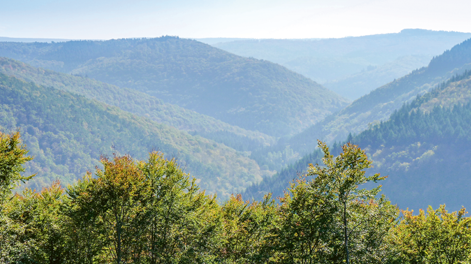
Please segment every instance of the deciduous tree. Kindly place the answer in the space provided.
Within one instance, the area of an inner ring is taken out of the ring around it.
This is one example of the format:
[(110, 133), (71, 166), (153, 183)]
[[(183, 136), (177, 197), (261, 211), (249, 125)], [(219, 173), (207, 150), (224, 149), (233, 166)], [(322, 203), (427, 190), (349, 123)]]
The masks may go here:
[(445, 205), (435, 210), (431, 207), (427, 208), (427, 212), (420, 210), (418, 215), (414, 215), (412, 210), (402, 210), (403, 218), (401, 222), (394, 231), (394, 236), (390, 243), (396, 246), (400, 254), (400, 261), (403, 263), (444, 263), (448, 264), (457, 263), (466, 263), (471, 260), (471, 217), (465, 217), (467, 211), (463, 208), (457, 212), (447, 213)]

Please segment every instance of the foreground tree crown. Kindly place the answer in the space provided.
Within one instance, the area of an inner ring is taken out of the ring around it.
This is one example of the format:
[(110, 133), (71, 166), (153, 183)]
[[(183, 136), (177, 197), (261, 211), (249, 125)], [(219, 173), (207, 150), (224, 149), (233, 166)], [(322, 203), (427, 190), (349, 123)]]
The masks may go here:
[(0, 135), (1, 208), (0, 215), (0, 263), (7, 263), (395, 263), (463, 263), (471, 260), (470, 239), (470, 219), (463, 208), (460, 212), (447, 213), (444, 205), (435, 211), (431, 208), (416, 215), (411, 211), (400, 211), (383, 196), (378, 197), (381, 186), (360, 189), (360, 186), (386, 179), (378, 174), (367, 176), (365, 170), (371, 167), (371, 162), (359, 147), (351, 144), (344, 145), (339, 156), (334, 157), (325, 143), (319, 142), (319, 147), (324, 151), (323, 165), (310, 165), (309, 172), (293, 182), (277, 203), (269, 194), (261, 201), (244, 201), (241, 195), (235, 195), (220, 205), (214, 195), (208, 195), (199, 189), (195, 179), (183, 172), (175, 159), (167, 160), (161, 152), (151, 152), (147, 161), (137, 161), (128, 156), (101, 157), (102, 167), (88, 173), (80, 180), (64, 189), (58, 181), (39, 192), (26, 188), (20, 194), (11, 192), (17, 183), (31, 178), (22, 176), (24, 162), (31, 161), (18, 133)]

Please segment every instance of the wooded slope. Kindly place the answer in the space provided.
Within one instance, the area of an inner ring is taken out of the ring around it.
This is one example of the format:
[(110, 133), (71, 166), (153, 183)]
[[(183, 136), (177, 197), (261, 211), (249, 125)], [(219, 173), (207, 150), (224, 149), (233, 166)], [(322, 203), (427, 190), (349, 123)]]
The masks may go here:
[(99, 155), (130, 154), (137, 158), (144, 159), (151, 150), (163, 151), (168, 157), (176, 157), (193, 176), (201, 180), (201, 185), (211, 192), (218, 192), (221, 198), (227, 198), (230, 193), (242, 191), (246, 187), (259, 180), (270, 172), (261, 170), (255, 161), (251, 160), (233, 149), (204, 138), (186, 133), (169, 126), (156, 123), (148, 119), (136, 116), (123, 111), (118, 108), (63, 91), (25, 82), (15, 78), (0, 74), (0, 124), (2, 131), (21, 130), (24, 140), (35, 159), (27, 165), (29, 173), (39, 173), (31, 183), (35, 187), (45, 186), (58, 178), (65, 184), (70, 183), (98, 164)]
[(81, 76), (75, 76), (34, 67), (24, 63), (14, 60), (0, 57), (0, 72), (10, 76), (14, 76), (23, 80), (84, 96), (110, 105), (116, 106), (127, 112), (148, 118), (158, 123), (166, 124), (181, 130), (200, 135), (239, 150), (248, 150), (274, 143), (275, 139), (265, 134), (258, 132), (246, 130), (239, 127), (230, 125), (214, 118), (191, 111), (172, 104), (165, 103), (161, 100), (144, 93), (130, 89), (122, 88)]
[(172, 37), (164, 37), (152, 39), (126, 39), (103, 41), (73, 41), (61, 43), (0, 43), (0, 56), (16, 59), (37, 66), (58, 71), (86, 76), (122, 87), (128, 87), (191, 110), (214, 117), (230, 124), (251, 130), (256, 130), (274, 136), (282, 136), (296, 133), (321, 120), (326, 116), (343, 108), (349, 102), (307, 78), (271, 62), (237, 56), (197, 41)]
[[(430, 204), (434, 206), (445, 203), (452, 209), (459, 209), (462, 205), (466, 206), (471, 197), (466, 189), (471, 183), (469, 175), (471, 168), (471, 137), (468, 132), (471, 128), (471, 72), (467, 71), (463, 74), (453, 77), (449, 81), (438, 86), (433, 90), (417, 98), (392, 114), (389, 120), (375, 125), (356, 136), (347, 139), (364, 149), (374, 162), (375, 168), (370, 169), (369, 173), (379, 172), (384, 175), (389, 175), (383, 186), (384, 193), (402, 208), (422, 208)], [(297, 178), (297, 174), (302, 174), (306, 169), (309, 163), (321, 163), (321, 152), (316, 150), (271, 178), (265, 180), (259, 184), (249, 188), (246, 192), (246, 196), (260, 198), (264, 192), (270, 191), (279, 196), (291, 180)], [(334, 153), (340, 153), (340, 144), (334, 144), (332, 148)]]
[(217, 47), (241, 56), (263, 59), (278, 63), (315, 81), (345, 97), (353, 100), (357, 99), (380, 86), (390, 82), (405, 75), (413, 70), (426, 66), (432, 58), (457, 44), (462, 42), (471, 37), (469, 33), (439, 31), (416, 29), (405, 29), (398, 33), (382, 34), (354, 37), (323, 39), (259, 39), (221, 40), (220, 44), (208, 42)]
[(376, 89), (367, 95), (363, 96), (341, 111), (329, 117), (299, 134), (292, 137), (287, 144), (293, 149), (303, 154), (311, 152), (316, 145), (316, 139), (321, 139), (331, 143), (344, 140), (351, 132), (352, 134), (359, 133), (368, 128), (368, 126), (388, 119), (393, 112), (401, 107), (405, 103), (410, 102), (415, 99), (417, 95), (423, 94), (455, 75), (460, 74), (471, 68), (471, 40), (467, 40), (439, 56), (432, 59), (428, 66), (417, 70), (403, 77)]

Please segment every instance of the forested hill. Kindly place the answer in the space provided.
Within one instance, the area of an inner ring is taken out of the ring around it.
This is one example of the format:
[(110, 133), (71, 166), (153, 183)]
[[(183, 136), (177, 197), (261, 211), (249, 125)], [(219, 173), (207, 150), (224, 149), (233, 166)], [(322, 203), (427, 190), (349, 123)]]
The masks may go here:
[(383, 85), (407, 74), (416, 69), (427, 65), (432, 58), (457, 44), (462, 42), (471, 37), (470, 33), (438, 31), (415, 29), (405, 29), (398, 33), (382, 34), (354, 37), (323, 39), (244, 39), (228, 41), (223, 40), (219, 43), (209, 42), (214, 46), (241, 56), (251, 57), (268, 60), (282, 65), (292, 70), (310, 78), (344, 97), (354, 100)]
[(171, 37), (162, 37), (153, 39), (126, 39), (103, 41), (73, 41), (62, 43), (0, 43), (0, 56), (8, 57), (49, 69), (86, 76), (122, 87), (132, 88), (154, 96), (166, 102), (175, 104), (194, 111), (214, 117), (230, 124), (251, 130), (256, 130), (274, 136), (289, 135), (300, 131), (321, 120), (326, 116), (343, 108), (349, 102), (320, 85), (279, 65), (261, 60), (240, 57), (196, 41)]
[(403, 104), (412, 100), (418, 95), (426, 92), (442, 82), (447, 80), (456, 74), (460, 74), (467, 69), (471, 69), (471, 40), (467, 40), (441, 55), (436, 57), (430, 62), (429, 66), (417, 70), (403, 77), (383, 86), (378, 88), (367, 95), (355, 101), (350, 105), (338, 113), (327, 118), (323, 121), (292, 137), (287, 144), (293, 149), (303, 154), (311, 152), (316, 146), (315, 139), (321, 139), (330, 142), (345, 140), (349, 133), (359, 133), (368, 128), (368, 124), (373, 124), (383, 120), (387, 120), (394, 111), (400, 108)]
[(256, 162), (221, 144), (199, 137), (195, 137), (169, 126), (155, 123), (147, 119), (132, 115), (117, 108), (64, 91), (28, 83), (13, 77), (9, 77), (0, 73), (0, 129), (4, 132), (20, 129), (24, 140), (35, 159), (27, 164), (29, 173), (39, 173), (31, 183), (33, 187), (42, 187), (58, 178), (65, 184), (70, 183), (98, 164), (99, 155), (130, 154), (137, 159), (145, 159), (150, 151), (157, 150), (164, 152), (168, 157), (176, 156), (192, 175), (200, 180), (201, 185), (211, 192), (217, 191), (220, 198), (227, 198), (230, 193), (241, 191), (252, 183), (260, 181), (268, 172), (260, 170)]
[[(471, 72), (466, 72), (440, 85), (435, 89), (417, 98), (392, 114), (389, 120), (376, 125), (356, 136), (350, 137), (349, 141), (365, 149), (374, 162), (375, 168), (371, 169), (370, 173), (379, 172), (384, 175), (389, 175), (383, 186), (384, 193), (402, 208), (423, 208), (430, 204), (434, 206), (445, 203), (452, 209), (458, 209), (462, 206), (469, 206), (471, 195), (467, 189), (471, 184), (471, 178), (468, 173), (471, 169), (471, 136), (467, 131), (471, 131)], [(265, 191), (272, 191), (275, 195), (279, 196), (291, 180), (297, 177), (298, 173), (305, 171), (309, 163), (320, 163), (321, 153), (316, 150), (270, 179), (265, 180), (259, 185), (253, 186), (247, 190), (245, 196), (259, 198)], [(333, 145), (333, 153), (338, 153), (340, 144)]]
[(191, 111), (172, 104), (165, 103), (158, 99), (147, 94), (130, 89), (122, 88), (81, 76), (76, 76), (33, 67), (24, 63), (11, 59), (0, 57), (0, 72), (10, 76), (14, 76), (23, 80), (50, 87), (74, 93), (111, 105), (116, 106), (123, 110), (140, 116), (144, 116), (156, 122), (166, 124), (191, 133), (201, 135), (205, 137), (234, 148), (241, 151), (249, 150), (274, 143), (275, 139), (265, 134), (258, 132), (245, 130), (239, 127), (230, 125), (214, 118)]

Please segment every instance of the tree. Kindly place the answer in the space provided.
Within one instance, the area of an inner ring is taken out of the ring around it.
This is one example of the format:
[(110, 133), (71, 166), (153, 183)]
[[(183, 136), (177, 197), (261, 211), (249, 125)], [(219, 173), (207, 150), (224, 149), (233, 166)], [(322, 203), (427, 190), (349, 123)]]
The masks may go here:
[(167, 160), (161, 152), (151, 152), (147, 162), (141, 162), (139, 166), (145, 179), (145, 183), (149, 191), (146, 203), (143, 234), (146, 254), (145, 259), (149, 263), (210, 263), (214, 261), (215, 251), (220, 243), (221, 221), (220, 207), (217, 202), (215, 196), (209, 196), (200, 191), (195, 179), (182, 171), (175, 159)]
[[(103, 169), (97, 169), (94, 179), (90, 172), (79, 182), (67, 190), (69, 197), (66, 213), (72, 221), (71, 229), (78, 231), (72, 241), (81, 248), (81, 252), (86, 256), (89, 264), (96, 260), (119, 263), (170, 263), (185, 262), (208, 263), (214, 259), (215, 251), (219, 242), (218, 235), (221, 229), (220, 210), (215, 197), (205, 195), (196, 184), (196, 179), (192, 179), (182, 171), (174, 159), (166, 160), (161, 152), (151, 152), (148, 161), (135, 161), (129, 156), (115, 156), (113, 160), (102, 158)], [(82, 235), (85, 231), (99, 241), (91, 241)]]
[(331, 202), (336, 209), (341, 212), (340, 217), (341, 219), (343, 243), (346, 263), (350, 264), (349, 235), (356, 227), (349, 225), (349, 220), (354, 218), (354, 213), (352, 209), (356, 204), (365, 202), (375, 199), (376, 195), (380, 192), (382, 186), (378, 186), (372, 189), (359, 189), (359, 186), (371, 182), (375, 183), (386, 178), (376, 174), (369, 176), (365, 176), (365, 169), (370, 168), (372, 163), (367, 157), (364, 151), (357, 146), (350, 143), (345, 144), (342, 148), (342, 153), (338, 156), (334, 158), (330, 153), (329, 149), (325, 143), (318, 141), (318, 146), (324, 153), (323, 163), (326, 166), (322, 167), (317, 164), (314, 166), (310, 165), (307, 176), (315, 176), (311, 184), (316, 188), (321, 188), (322, 192), (326, 193), (326, 202)]
[(54, 264), (65, 263), (68, 254), (66, 244), (67, 236), (64, 230), (64, 216), (61, 211), (64, 195), (64, 191), (61, 187), (59, 182), (54, 182), (50, 188), (44, 188), (39, 193), (27, 188), (20, 194), (15, 195), (9, 203), (7, 213), (9, 218), (17, 224), (22, 226), (27, 231), (17, 234), (17, 239), (21, 241), (29, 241), (29, 253), (23, 257), (22, 262), (28, 262), (27, 259), (33, 263), (45, 263)]
[(101, 162), (105, 169), (97, 169), (95, 174), (96, 178), (92, 178), (90, 173), (81, 180), (85, 183), (69, 189), (68, 194), (72, 199), (70, 203), (78, 209), (75, 212), (83, 215), (94, 222), (99, 222), (96, 226), (100, 226), (99, 232), (107, 245), (104, 257), (106, 261), (113, 261), (119, 264), (126, 262), (140, 252), (133, 251), (134, 247), (139, 243), (140, 234), (136, 232), (143, 220), (145, 201), (149, 195), (148, 189), (145, 184), (145, 178), (142, 172), (130, 156), (114, 157), (112, 161), (102, 156)]
[(339, 246), (335, 244), (337, 234), (334, 232), (336, 223), (336, 213), (337, 209), (333, 201), (332, 193), (328, 185), (316, 185), (305, 177), (290, 184), (292, 185), (280, 200), (281, 205), (278, 213), (279, 217), (274, 230), (275, 237), (274, 241), (275, 255), (277, 262), (282, 263), (332, 263), (333, 259), (332, 256), (338, 255)]
[(68, 249), (68, 263), (87, 264), (92, 264), (103, 250), (107, 244), (107, 239), (102, 239), (105, 235), (103, 231), (105, 229), (103, 221), (99, 221), (99, 210), (93, 206), (90, 194), (92, 188), (91, 183), (87, 178), (91, 175), (86, 175), (83, 179), (70, 186), (66, 189), (67, 194), (64, 198), (64, 205), (61, 211), (65, 217), (64, 220), (65, 231), (68, 235), (67, 245)]
[(352, 262), (359, 263), (393, 263), (397, 254), (396, 248), (389, 243), (391, 234), (398, 222), (399, 209), (383, 196), (379, 199), (372, 199), (368, 201), (356, 201), (351, 204), (350, 211), (351, 218), (349, 219), (351, 229), (348, 235), (350, 244), (353, 245), (353, 253), (351, 258)]
[(20, 133), (16, 132), (8, 135), (0, 132), (0, 202), (3, 202), (3, 200), (10, 192), (16, 182), (21, 181), (26, 181), (34, 177), (34, 175), (28, 176), (22, 176), (21, 173), (25, 171), (23, 165), (28, 161), (32, 160), (32, 157), (26, 156), (28, 152), (25, 145), (21, 144)]
[(0, 132), (0, 261), (3, 263), (17, 262), (25, 258), (30, 254), (34, 240), (23, 240), (26, 231), (25, 224), (14, 221), (4, 212), (14, 208), (7, 199), (11, 195), (11, 191), (15, 186), (18, 181), (26, 181), (35, 176), (22, 176), (21, 173), (25, 171), (23, 165), (28, 161), (32, 160), (32, 157), (26, 156), (28, 152), (25, 145), (21, 144), (20, 133), (18, 132), (7, 134)]
[(469, 245), (471, 244), (471, 217), (465, 217), (466, 211), (463, 207), (459, 212), (447, 213), (446, 208), (443, 204), (441, 207), (435, 210), (431, 207), (427, 208), (427, 213), (421, 209), (418, 215), (414, 215), (412, 211), (406, 210), (402, 211), (403, 217), (400, 223), (394, 230), (394, 235), (390, 242), (393, 245), (398, 249), (401, 263), (444, 263), (448, 264), (457, 263), (466, 263), (471, 260), (471, 249)]
[(27, 228), (27, 224), (11, 219), (8, 215), (9, 212), (19, 208), (14, 207), (11, 202), (2, 205), (4, 210), (0, 216), (0, 263), (28, 263), (28, 261), (36, 244), (36, 240), (28, 234), (31, 231)]
[(271, 246), (271, 241), (274, 237), (272, 231), (278, 211), (278, 207), (270, 195), (265, 196), (262, 202), (255, 201), (251, 202), (242, 200), (241, 194), (230, 198), (221, 208), (223, 216), (223, 224), (224, 228), (222, 236), (223, 240), (219, 248), (219, 261), (225, 263), (267, 263), (271, 258), (274, 253)]

